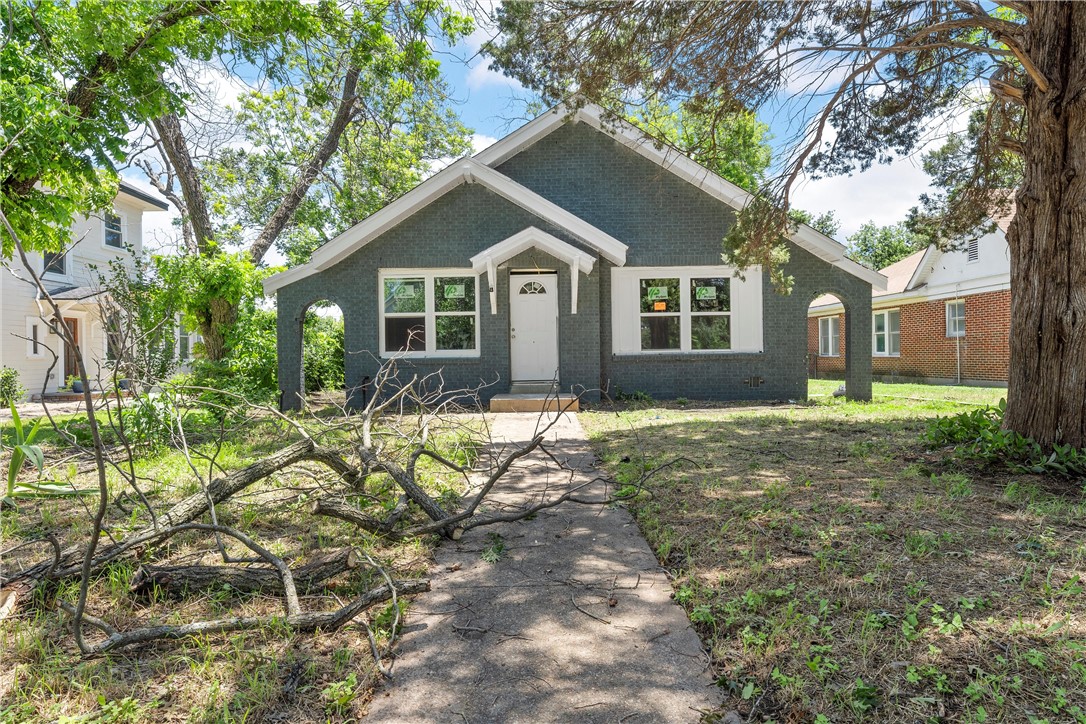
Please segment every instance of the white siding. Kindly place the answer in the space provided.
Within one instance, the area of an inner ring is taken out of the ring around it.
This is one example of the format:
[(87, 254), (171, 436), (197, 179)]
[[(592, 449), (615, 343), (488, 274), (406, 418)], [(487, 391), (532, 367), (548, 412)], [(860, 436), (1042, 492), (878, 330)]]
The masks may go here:
[[(54, 357), (47, 351), (39, 357), (29, 357), (25, 339), (28, 320), (39, 317), (45, 307), (40, 308), (36, 300), (36, 289), (30, 284), (15, 277), (13, 273), (5, 269), (0, 272), (0, 365), (17, 369), (21, 383), (32, 394), (41, 393), (44, 382), (46, 392), (55, 392), (64, 382), (62, 341), (59, 335), (47, 333), (45, 322), (39, 322), (41, 344), (54, 351), (61, 360), (50, 375), (48, 371)], [(101, 215), (82, 219), (73, 224), (72, 235), (73, 242), (67, 252), (65, 275), (48, 274), (44, 278), (47, 287), (78, 286), (99, 287), (99, 274), (108, 274), (110, 260), (121, 259), (129, 269), (133, 266), (133, 253), (141, 254), (143, 246), (142, 209), (119, 195), (114, 204), (115, 211), (122, 219), (125, 246), (132, 246), (132, 254), (126, 249), (118, 249), (104, 245), (104, 225)], [(105, 367), (106, 339), (97, 305), (91, 299), (84, 302), (60, 302), (65, 316), (79, 319), (80, 344), (89, 377), (106, 381), (110, 375)], [(42, 272), (42, 256), (32, 252), (28, 257), (34, 272)], [(11, 260), (11, 266), (19, 272), (24, 268), (17, 260)]]

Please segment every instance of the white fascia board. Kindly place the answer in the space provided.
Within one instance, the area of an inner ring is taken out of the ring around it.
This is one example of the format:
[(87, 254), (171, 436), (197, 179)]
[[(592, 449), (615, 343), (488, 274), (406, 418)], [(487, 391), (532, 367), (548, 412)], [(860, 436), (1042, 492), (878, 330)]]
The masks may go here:
[(905, 288), (907, 290), (914, 289), (920, 285), (934, 262), (935, 255), (939, 253), (935, 245), (929, 245), (927, 248)]
[[(737, 210), (742, 210), (753, 199), (753, 195), (690, 158), (678, 149), (648, 135), (624, 119), (607, 117), (605, 121), (605, 111), (597, 105), (589, 104), (573, 112), (566, 105), (559, 105), (474, 156), (474, 160), (492, 167), (499, 165), (541, 139), (567, 122), (582, 122), (610, 135), (616, 140), (640, 155)], [(846, 258), (844, 245), (805, 224), (801, 224), (789, 238), (798, 245), (818, 257), (871, 284), (877, 290), (886, 290), (886, 277)]]
[(465, 183), (477, 182), (513, 203), (571, 233), (618, 266), (625, 265), (627, 246), (615, 238), (500, 173), (468, 157), (454, 163), (316, 250), (309, 263), (264, 279), (264, 294), (271, 295), (281, 287), (333, 266), (372, 240), (400, 223), (455, 187)]
[(590, 274), (594, 264), (594, 259), (571, 245), (546, 232), (531, 226), (470, 258), (474, 272), (480, 273), (488, 269), (488, 265), (497, 266), (529, 248), (538, 248), (565, 262), (585, 274)]

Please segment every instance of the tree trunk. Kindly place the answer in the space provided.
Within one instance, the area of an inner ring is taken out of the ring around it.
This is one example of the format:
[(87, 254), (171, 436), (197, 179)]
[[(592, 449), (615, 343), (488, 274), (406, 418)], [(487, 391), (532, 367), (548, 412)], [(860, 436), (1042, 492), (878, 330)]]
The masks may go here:
[(1051, 86), (1043, 93), (1031, 82), (1026, 87), (1027, 132), (1024, 152), (1025, 176), (1016, 198), (1017, 212), (1008, 233), (1011, 256), (1011, 338), (1008, 406), (1004, 424), (1009, 429), (1033, 438), (1046, 447), (1058, 442), (1086, 448), (1086, 5), (1072, 2), (1031, 3), (1031, 19), (1026, 29), (1025, 48)]

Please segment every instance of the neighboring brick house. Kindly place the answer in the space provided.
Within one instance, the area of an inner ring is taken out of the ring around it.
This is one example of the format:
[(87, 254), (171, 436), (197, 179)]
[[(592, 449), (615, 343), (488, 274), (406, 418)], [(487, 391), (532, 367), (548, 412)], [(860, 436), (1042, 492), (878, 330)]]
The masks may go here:
[[(103, 214), (77, 219), (71, 230), (72, 243), (64, 253), (51, 254), (27, 253), (30, 264), (61, 309), (63, 322), (70, 328), (82, 355), (91, 381), (109, 377), (108, 342), (99, 304), (101, 274), (108, 274), (110, 261), (118, 260), (131, 269), (134, 265), (133, 258), (143, 252), (143, 214), (168, 210), (165, 201), (122, 182), (112, 208)], [(33, 395), (56, 393), (69, 377), (76, 375), (74, 354), (43, 320), (47, 308), (20, 261), (16, 259), (9, 261), (9, 269), (0, 271), (0, 365), (18, 370), (21, 384)]]
[[(721, 240), (750, 196), (746, 192), (628, 124), (603, 121), (602, 109), (590, 106), (575, 112), (554, 108), (472, 158), (462, 158), (316, 251), (310, 262), (266, 279), (264, 287), (277, 300), (279, 380), (283, 408), (298, 407), (302, 389), (302, 325), (307, 307), (325, 299), (338, 305), (344, 316), (347, 384), (350, 404), (359, 404), (381, 360), (396, 357), (409, 374), (441, 370), (447, 390), (487, 384), (482, 399), (559, 382), (560, 389), (640, 391), (659, 397), (707, 399), (792, 399), (806, 397), (805, 349), (801, 343), (808, 301), (826, 291), (845, 296), (869, 320), (872, 284), (881, 288), (886, 279), (846, 258), (844, 246), (803, 224), (790, 238), (791, 259), (784, 271), (796, 280), (793, 295), (777, 295), (761, 268), (748, 269), (742, 277), (721, 262)], [(857, 354), (847, 375), (850, 397), (870, 397), (870, 357)], [(867, 321), (853, 332), (867, 339)]]
[[(917, 379), (930, 382), (988, 385), (1007, 383), (1009, 359), (1010, 294), (1009, 254), (1005, 221), (998, 221), (996, 231), (968, 243), (964, 249), (942, 252), (931, 246), (881, 270), (888, 280), (887, 290), (873, 292), (871, 346), (874, 378), (886, 380)], [(838, 376), (843, 372), (846, 346), (843, 334), (846, 325), (841, 304), (831, 296), (815, 299), (808, 313), (808, 345), (809, 371), (813, 377)]]

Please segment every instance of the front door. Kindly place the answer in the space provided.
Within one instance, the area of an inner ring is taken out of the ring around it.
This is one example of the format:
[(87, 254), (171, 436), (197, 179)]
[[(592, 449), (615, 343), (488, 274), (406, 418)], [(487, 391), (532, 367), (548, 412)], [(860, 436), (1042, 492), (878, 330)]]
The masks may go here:
[(559, 361), (558, 352), (558, 296), (557, 273), (542, 274), (510, 274), (510, 321), (511, 379), (515, 382), (538, 381), (551, 381), (556, 379)]
[(79, 343), (79, 323), (77, 318), (63, 318), (63, 322), (70, 332), (72, 338), (75, 342), (75, 346), (64, 344), (64, 362), (63, 377), (61, 378), (62, 386), (66, 383), (68, 377), (79, 375), (77, 363), (77, 351)]

